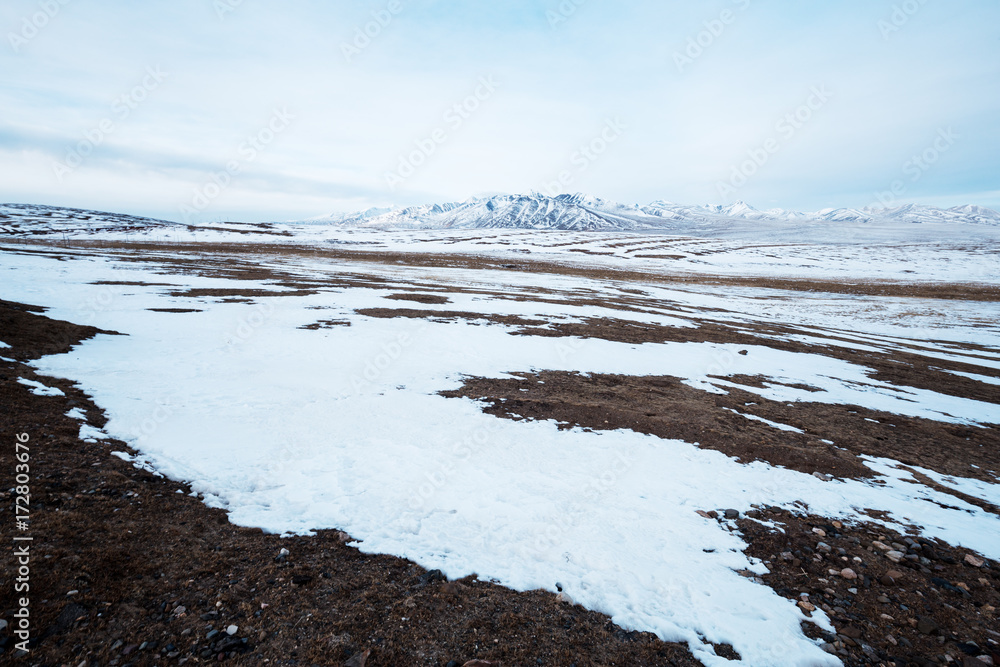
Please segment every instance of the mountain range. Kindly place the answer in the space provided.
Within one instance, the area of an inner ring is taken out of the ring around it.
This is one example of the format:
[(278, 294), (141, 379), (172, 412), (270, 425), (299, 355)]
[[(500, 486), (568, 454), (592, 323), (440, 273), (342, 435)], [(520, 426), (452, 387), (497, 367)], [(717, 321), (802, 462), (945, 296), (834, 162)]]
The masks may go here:
[(644, 206), (623, 204), (583, 194), (548, 196), (537, 192), (523, 195), (497, 195), (452, 203), (423, 205), (404, 208), (374, 208), (355, 213), (330, 215), (308, 221), (312, 224), (330, 224), (344, 226), (395, 229), (464, 229), (503, 228), (590, 231), (631, 231), (669, 229), (692, 224), (712, 224), (736, 220), (751, 220), (763, 222), (822, 222), (859, 224), (874, 223), (955, 223), (1000, 225), (1000, 213), (987, 208), (970, 205), (946, 209), (914, 204), (893, 208), (837, 208), (808, 213), (780, 209), (758, 210), (742, 201), (726, 206), (688, 206), (660, 200)]

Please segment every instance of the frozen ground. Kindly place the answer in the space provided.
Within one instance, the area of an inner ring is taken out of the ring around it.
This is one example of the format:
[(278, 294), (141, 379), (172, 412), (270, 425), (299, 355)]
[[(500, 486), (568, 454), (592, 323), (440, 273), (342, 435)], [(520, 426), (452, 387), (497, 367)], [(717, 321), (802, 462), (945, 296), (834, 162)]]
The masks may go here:
[[(270, 240), (435, 254), (471, 252), (522, 257), (520, 270), (477, 270), (351, 261), (262, 249), (235, 259), (207, 243), (234, 242), (234, 232), (154, 229), (157, 248), (6, 245), (0, 259), (0, 298), (49, 307), (49, 316), (124, 334), (98, 336), (69, 353), (34, 363), (43, 374), (75, 379), (110, 416), (105, 431), (138, 449), (140, 462), (193, 485), (209, 504), (226, 508), (235, 523), (291, 534), (338, 527), (356, 538), (362, 551), (398, 554), (457, 578), (473, 572), (517, 589), (562, 590), (580, 604), (609, 614), (620, 625), (687, 642), (705, 665), (724, 665), (710, 644), (732, 644), (748, 666), (840, 664), (799, 629), (803, 620), (831, 628), (822, 611), (807, 619), (798, 607), (737, 571), (764, 572), (767, 565), (747, 557), (736, 525), (704, 520), (695, 510), (777, 505), (853, 522), (866, 509), (883, 511), (887, 525), (905, 526), (1000, 559), (1000, 516), (923, 484), (893, 460), (870, 458), (874, 480), (829, 480), (760, 462), (745, 464), (696, 444), (622, 431), (561, 430), (553, 421), (509, 421), (486, 415), (476, 401), (441, 397), (468, 377), (500, 378), (535, 370), (676, 377), (705, 392), (726, 392), (736, 375), (766, 378), (763, 386), (739, 388), (791, 404), (842, 404), (980, 429), (1000, 424), (1000, 403), (873, 379), (866, 368), (829, 356), (780, 350), (762, 335), (758, 345), (689, 342), (632, 344), (600, 339), (513, 335), (512, 327), (487, 321), (487, 316), (517, 316), (549, 324), (601, 317), (691, 329), (708, 320), (746, 327), (779, 323), (795, 332), (770, 336), (893, 353), (903, 350), (929, 359), (975, 367), (964, 379), (994, 387), (1000, 374), (1000, 303), (850, 296), (741, 287), (591, 279), (532, 271), (529, 259), (559, 257), (579, 262), (641, 263), (649, 272), (676, 260), (687, 270), (905, 278), (919, 266), (921, 279), (995, 282), (999, 276), (991, 244), (970, 248), (932, 243), (848, 246), (765, 246), (734, 241), (552, 232), (362, 232), (315, 230)], [(997, 470), (984, 471), (991, 481), (928, 472), (941, 484), (987, 502), (998, 502)], [(404, 308), (482, 314), (484, 318), (368, 317), (357, 310)], [(416, 289), (448, 303), (417, 304), (386, 298)], [(206, 243), (204, 251), (173, 253), (166, 241)], [(256, 268), (259, 277), (226, 275), (239, 261)], [(104, 230), (86, 236), (120, 243), (123, 233)], [(651, 252), (684, 255), (684, 260), (641, 259)], [(778, 435), (791, 427), (771, 422)]]

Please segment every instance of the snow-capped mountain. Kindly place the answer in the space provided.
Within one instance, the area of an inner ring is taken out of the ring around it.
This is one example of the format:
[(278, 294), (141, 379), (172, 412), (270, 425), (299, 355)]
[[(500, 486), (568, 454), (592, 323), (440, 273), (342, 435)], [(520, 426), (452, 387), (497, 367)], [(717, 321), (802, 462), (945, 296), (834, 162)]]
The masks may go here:
[(945, 209), (912, 204), (896, 208), (839, 208), (807, 213), (779, 209), (759, 210), (742, 201), (729, 205), (686, 206), (659, 200), (644, 206), (622, 204), (583, 194), (549, 196), (535, 192), (523, 195), (498, 195), (486, 198), (474, 198), (464, 202), (416, 206), (403, 209), (370, 209), (362, 213), (328, 216), (310, 222), (381, 228), (469, 229), (476, 228), (507, 228), (602, 231), (670, 230), (682, 225), (707, 225), (733, 221), (788, 222), (823, 222), (853, 224), (884, 223), (954, 223), (1000, 225), (1000, 213), (987, 208), (970, 205)]

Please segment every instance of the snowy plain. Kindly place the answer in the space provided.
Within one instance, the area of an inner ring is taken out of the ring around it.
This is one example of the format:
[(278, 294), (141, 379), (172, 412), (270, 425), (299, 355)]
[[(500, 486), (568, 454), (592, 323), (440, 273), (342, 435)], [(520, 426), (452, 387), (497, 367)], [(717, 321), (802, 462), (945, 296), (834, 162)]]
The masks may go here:
[[(684, 287), (629, 283), (663, 307), (644, 313), (531, 300), (514, 301), (487, 294), (531, 295), (541, 288), (574, 299), (621, 296), (622, 283), (518, 272), (388, 266), (304, 258), (280, 259), (281, 268), (304, 277), (377, 275), (386, 287), (339, 287), (308, 295), (272, 296), (244, 302), (170, 295), (185, 288), (286, 290), (267, 281), (238, 281), (164, 272), (132, 255), (107, 258), (65, 249), (62, 258), (5, 252), (0, 269), (0, 298), (50, 307), (49, 316), (128, 335), (95, 337), (69, 353), (35, 361), (40, 373), (76, 380), (110, 416), (105, 432), (139, 451), (135, 463), (190, 484), (210, 505), (227, 509), (233, 522), (284, 534), (338, 528), (352, 535), (364, 552), (397, 554), (457, 578), (473, 573), (518, 589), (558, 590), (625, 626), (684, 642), (708, 666), (728, 664), (710, 644), (730, 643), (749, 665), (839, 665), (799, 628), (806, 619), (797, 606), (737, 571), (765, 572), (766, 565), (747, 557), (735, 525), (705, 520), (695, 510), (808, 505), (810, 512), (851, 521), (864, 509), (883, 510), (892, 526), (917, 525), (926, 534), (1000, 558), (1000, 518), (915, 482), (912, 473), (883, 458), (868, 461), (881, 483), (823, 479), (759, 462), (746, 465), (692, 443), (620, 431), (560, 430), (554, 422), (515, 422), (487, 416), (475, 401), (442, 398), (438, 392), (459, 387), (464, 376), (505, 377), (517, 371), (548, 370), (673, 376), (708, 392), (724, 392), (732, 375), (759, 375), (774, 381), (752, 391), (776, 400), (844, 403), (971, 426), (1000, 423), (1000, 405), (873, 381), (861, 367), (827, 357), (786, 352), (768, 347), (702, 343), (626, 344), (594, 339), (512, 336), (506, 327), (473, 322), (370, 318), (356, 309), (401, 305), (385, 298), (407, 285), (481, 287), (481, 293), (447, 292), (452, 304), (425, 308), (519, 315), (558, 321), (607, 316), (688, 327), (691, 313), (732, 322), (785, 322), (820, 336), (831, 331), (871, 349), (916, 351), (930, 358), (959, 359), (988, 371), (1000, 367), (999, 304), (792, 294), (746, 288)], [(997, 498), (999, 485), (938, 475), (942, 484), (986, 500)], [(300, 328), (333, 318), (351, 324), (316, 330)], [(990, 348), (973, 356), (959, 348), (963, 342)], [(810, 621), (830, 630), (829, 620), (819, 612)], [(150, 308), (198, 309), (194, 312), (152, 312)], [(85, 424), (80, 437), (101, 437)]]

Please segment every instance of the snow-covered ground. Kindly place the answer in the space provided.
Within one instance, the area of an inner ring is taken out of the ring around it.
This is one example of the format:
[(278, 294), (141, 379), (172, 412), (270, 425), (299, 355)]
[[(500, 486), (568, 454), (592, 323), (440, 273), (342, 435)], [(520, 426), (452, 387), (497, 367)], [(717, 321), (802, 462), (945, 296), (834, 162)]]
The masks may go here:
[[(487, 416), (475, 401), (441, 397), (439, 392), (460, 387), (463, 377), (511, 377), (509, 373), (537, 370), (673, 376), (707, 392), (724, 392), (732, 376), (763, 376), (774, 383), (740, 389), (790, 403), (841, 403), (973, 427), (1000, 423), (1000, 405), (874, 380), (859, 366), (826, 356), (783, 351), (771, 347), (704, 343), (625, 344), (605, 340), (513, 335), (507, 327), (474, 322), (362, 317), (357, 309), (416, 306), (385, 298), (413, 284), (452, 301), (420, 308), (570, 321), (602, 316), (676, 326), (693, 326), (692, 319), (794, 325), (800, 338), (829, 341), (831, 332), (863, 349), (906, 350), (934, 359), (962, 361), (981, 370), (966, 377), (989, 385), (1000, 370), (1000, 304), (782, 292), (773, 290), (593, 280), (543, 273), (386, 265), (302, 255), (270, 258), (264, 249), (256, 263), (307, 279), (373, 277), (385, 283), (316, 287), (317, 294), (260, 297), (242, 301), (170, 295), (185, 288), (293, 291), (266, 281), (198, 277), (151, 261), (169, 249), (102, 257), (100, 251), (60, 249), (61, 260), (14, 244), (0, 259), (0, 298), (51, 307), (47, 316), (127, 334), (98, 337), (67, 353), (34, 362), (40, 373), (77, 380), (111, 418), (104, 430), (140, 451), (137, 462), (192, 485), (210, 505), (227, 508), (234, 523), (290, 534), (337, 527), (354, 536), (363, 551), (400, 555), (456, 578), (473, 573), (518, 589), (561, 589), (579, 603), (611, 615), (618, 624), (686, 642), (705, 665), (724, 665), (710, 644), (732, 644), (747, 665), (839, 665), (801, 632), (802, 610), (737, 571), (765, 572), (766, 565), (747, 557), (736, 525), (705, 520), (695, 510), (777, 505), (853, 521), (862, 509), (882, 510), (891, 525), (915, 525), (925, 533), (1000, 559), (1000, 517), (921, 484), (892, 460), (868, 459), (875, 481), (830, 480), (757, 462), (748, 465), (691, 443), (622, 431), (560, 430), (554, 422), (516, 422)], [(618, 264), (656, 244), (698, 248), (698, 241), (623, 235), (597, 238), (575, 232), (374, 232), (313, 228), (295, 242), (439, 253), (455, 251), (566, 255), (566, 248), (610, 249)], [(920, 247), (907, 259), (858, 247), (795, 250), (787, 244), (770, 263), (765, 249), (718, 240), (703, 242), (723, 252), (689, 256), (714, 271), (813, 265), (815, 273), (860, 271), (863, 265), (900, 280), (909, 261), (937, 278), (997, 280), (999, 269), (979, 254)], [(995, 503), (1000, 485), (932, 473), (941, 484)], [(624, 287), (641, 292), (649, 307), (631, 312), (572, 302), (619, 299)], [(317, 331), (302, 328), (321, 320), (341, 323)], [(828, 618), (818, 611), (810, 621), (831, 630)], [(179, 229), (169, 232), (209, 240), (206, 233)], [(194, 312), (155, 312), (151, 309), (198, 309)], [(961, 345), (982, 346), (973, 355)]]

